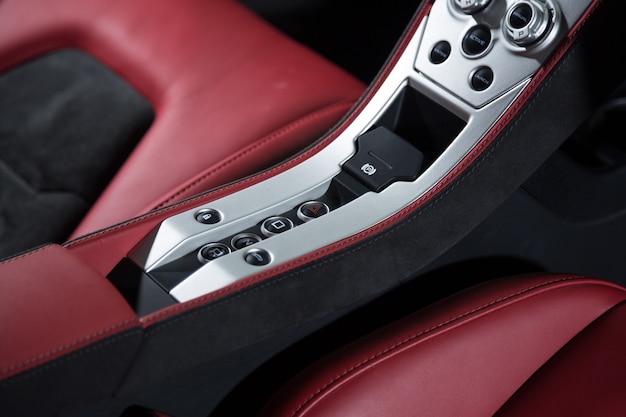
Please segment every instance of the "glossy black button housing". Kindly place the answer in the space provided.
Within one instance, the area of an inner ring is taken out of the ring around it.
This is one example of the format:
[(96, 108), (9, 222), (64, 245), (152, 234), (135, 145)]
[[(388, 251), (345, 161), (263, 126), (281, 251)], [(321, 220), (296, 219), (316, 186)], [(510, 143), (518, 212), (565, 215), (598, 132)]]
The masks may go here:
[(221, 243), (211, 243), (204, 246), (199, 250), (198, 254), (198, 258), (201, 262), (206, 263), (219, 258), (223, 256), (227, 255), (231, 252), (230, 248), (226, 245)]
[(262, 249), (253, 249), (246, 254), (244, 258), (247, 263), (254, 266), (262, 266), (266, 265), (270, 263), (272, 259), (270, 254), (266, 251)]
[(324, 215), (329, 213), (330, 209), (327, 205), (321, 202), (317, 201), (309, 201), (299, 206), (297, 213), (298, 218), (303, 221), (306, 222), (310, 220), (318, 218)]
[(261, 232), (267, 237), (273, 236), (278, 234), (283, 233), (293, 228), (294, 226), (293, 222), (289, 218), (282, 216), (275, 216), (265, 220), (261, 226)]
[(250, 246), (263, 240), (258, 235), (250, 233), (242, 233), (233, 237), (231, 241), (231, 245), (236, 249), (242, 249), (246, 247)]
[(434, 64), (440, 64), (444, 62), (449, 58), (451, 51), (451, 46), (449, 42), (445, 41), (438, 41), (432, 49), (430, 55), (430, 61)]
[(480, 67), (472, 74), (470, 83), (473, 89), (477, 91), (483, 91), (487, 89), (492, 83), (494, 78), (494, 74), (492, 69), (488, 67)]
[(195, 219), (200, 223), (205, 224), (216, 224), (222, 220), (222, 216), (217, 210), (213, 209), (203, 209), (198, 211), (195, 215)]
[(484, 25), (478, 25), (471, 28), (464, 37), (462, 43), (462, 50), (469, 56), (477, 56), (483, 54), (489, 47), (492, 37), (490, 29)]
[(510, 14), (509, 23), (512, 28), (519, 29), (526, 27), (530, 23), (533, 16), (533, 11), (532, 7), (528, 4), (523, 3), (515, 7)]

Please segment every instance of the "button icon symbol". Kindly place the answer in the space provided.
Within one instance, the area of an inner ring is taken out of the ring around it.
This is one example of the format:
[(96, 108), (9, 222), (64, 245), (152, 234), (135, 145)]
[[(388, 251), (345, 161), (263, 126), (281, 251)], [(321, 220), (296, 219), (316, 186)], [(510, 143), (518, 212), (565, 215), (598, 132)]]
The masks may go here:
[(261, 241), (261, 239), (258, 235), (250, 233), (242, 233), (235, 236), (231, 241), (231, 245), (236, 249), (241, 249), (252, 245)]
[(298, 208), (297, 215), (299, 219), (305, 222), (318, 218), (326, 214), (330, 211), (329, 207), (324, 203), (317, 201), (311, 201), (304, 203)]
[(210, 225), (211, 224), (215, 224), (221, 221), (221, 216), (219, 212), (213, 209), (203, 209), (195, 214), (195, 218), (197, 222), (204, 224)]
[(263, 266), (269, 264), (272, 260), (271, 255), (266, 251), (262, 249), (255, 249), (257, 250), (252, 250), (245, 255), (245, 261), (249, 264), (255, 266)]
[(274, 230), (278, 231), (286, 227), (286, 224), (281, 220), (278, 220), (271, 222), (270, 225)]
[(213, 247), (215, 248), (212, 248), (207, 251), (211, 258), (216, 258), (223, 256), (225, 253), (225, 251), (221, 248), (217, 247)]
[(371, 176), (375, 174), (377, 170), (374, 166), (368, 163), (366, 163), (361, 167), (361, 171), (366, 174), (366, 175)]
[(211, 243), (201, 248), (198, 253), (198, 260), (203, 263), (206, 263), (224, 256), (229, 254), (231, 251), (229, 247), (221, 243)]
[(261, 226), (261, 232), (267, 237), (282, 233), (287, 231), (294, 227), (293, 223), (289, 218), (282, 216), (276, 216), (265, 220)]

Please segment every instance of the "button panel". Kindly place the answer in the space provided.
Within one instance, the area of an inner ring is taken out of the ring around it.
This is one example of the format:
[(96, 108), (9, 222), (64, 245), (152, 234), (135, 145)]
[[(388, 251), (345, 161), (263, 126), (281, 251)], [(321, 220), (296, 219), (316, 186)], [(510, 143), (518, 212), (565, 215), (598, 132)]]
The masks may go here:
[(566, 28), (560, 8), (555, 0), (507, 0), (489, 1), (467, 0), (448, 0), (434, 2), (428, 19), (414, 66), (417, 71), (444, 88), (476, 109), (480, 109), (532, 76), (566, 33)]

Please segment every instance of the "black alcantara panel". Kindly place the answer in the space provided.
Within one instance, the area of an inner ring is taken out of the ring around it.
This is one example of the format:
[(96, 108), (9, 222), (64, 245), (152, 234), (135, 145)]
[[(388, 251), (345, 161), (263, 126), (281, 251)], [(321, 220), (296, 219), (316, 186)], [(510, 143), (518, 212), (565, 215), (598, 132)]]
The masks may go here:
[(134, 356), (140, 344), (142, 332), (140, 328), (134, 328), (112, 336), (67, 354), (0, 382), (0, 415), (15, 417), (56, 417), (73, 414), (75, 410), (85, 407), (92, 403), (100, 402), (111, 399)]
[(120, 78), (89, 56), (77, 50), (62, 50), (39, 57), (0, 74), (0, 258), (49, 242), (60, 243), (65, 240), (96, 199), (150, 125), (155, 115), (149, 103)]

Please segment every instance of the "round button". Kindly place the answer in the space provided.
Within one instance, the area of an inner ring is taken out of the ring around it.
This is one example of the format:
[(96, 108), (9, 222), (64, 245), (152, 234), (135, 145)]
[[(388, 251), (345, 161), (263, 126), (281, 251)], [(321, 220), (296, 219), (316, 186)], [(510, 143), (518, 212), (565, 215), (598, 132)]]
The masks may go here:
[(469, 56), (476, 56), (485, 52), (488, 48), (492, 39), (490, 29), (484, 25), (478, 25), (470, 29), (466, 34), (462, 42), (462, 50)]
[(451, 46), (449, 42), (445, 41), (439, 41), (432, 49), (430, 55), (430, 61), (434, 64), (440, 64), (447, 60), (450, 55), (451, 51)]
[(544, 2), (536, 0), (521, 0), (512, 5), (508, 10), (505, 17), (505, 32), (509, 39), (519, 46), (527, 46), (537, 42), (543, 38), (549, 31), (553, 16), (547, 5)]
[(329, 213), (330, 209), (327, 205), (321, 202), (315, 201), (311, 201), (303, 204), (298, 208), (297, 215), (299, 219), (305, 222), (322, 216)]
[(482, 91), (487, 89), (492, 83), (494, 78), (494, 74), (490, 67), (480, 67), (472, 74), (470, 82), (473, 89), (477, 91)]
[(293, 228), (294, 227), (293, 223), (289, 218), (282, 216), (275, 216), (267, 219), (263, 222), (261, 226), (261, 230), (264, 235), (268, 237), (283, 233)]
[(473, 14), (478, 12), (485, 8), (489, 4), (491, 0), (454, 0), (456, 7), (461, 11), (466, 14)]
[(514, 8), (509, 16), (509, 23), (511, 27), (515, 29), (519, 29), (523, 28), (529, 24), (533, 16), (533, 10), (529, 4), (523, 3)]
[(258, 235), (250, 233), (243, 233), (239, 234), (232, 238), (231, 245), (236, 249), (242, 249), (246, 247), (250, 246), (262, 240)]
[(195, 220), (203, 224), (215, 224), (221, 221), (222, 217), (218, 211), (214, 209), (203, 209), (198, 211), (195, 215)]
[(198, 260), (203, 263), (206, 263), (224, 256), (231, 252), (230, 248), (226, 245), (221, 243), (211, 243), (204, 246), (199, 250), (198, 255)]
[(247, 263), (254, 266), (262, 266), (266, 265), (270, 263), (272, 259), (270, 254), (266, 251), (261, 249), (253, 249), (246, 254), (244, 258)]

